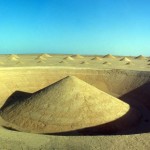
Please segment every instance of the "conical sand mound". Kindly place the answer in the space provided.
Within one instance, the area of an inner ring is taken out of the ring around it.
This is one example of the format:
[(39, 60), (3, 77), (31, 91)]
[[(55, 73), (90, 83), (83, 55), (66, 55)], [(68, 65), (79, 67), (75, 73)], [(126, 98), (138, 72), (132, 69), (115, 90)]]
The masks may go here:
[(143, 60), (147, 58), (142, 55), (138, 55), (140, 56), (135, 57), (135, 59)]
[(111, 63), (106, 61), (107, 62), (102, 63), (106, 65), (111, 65)]
[(60, 63), (64, 64), (62, 63), (66, 64), (68, 63), (68, 62), (64, 60), (59, 62)]
[(130, 62), (132, 60), (128, 59), (130, 58), (124, 57), (119, 60), (121, 61), (126, 61)]
[(84, 58), (84, 57), (78, 54), (76, 55), (72, 55), (71, 57), (79, 59)]
[(46, 63), (45, 60), (40, 60), (36, 63)]
[(113, 59), (116, 58), (116, 57), (110, 54), (105, 55), (103, 58), (109, 58)]
[(20, 64), (24, 64), (24, 62), (20, 61), (18, 61), (15, 63), (19, 65)]
[[(139, 116), (138, 112), (134, 109), (130, 108), (130, 106), (116, 98), (111, 96), (106, 93), (101, 91), (96, 88), (77, 78), (73, 76), (69, 76), (35, 93), (29, 98), (19, 103), (14, 103), (10, 105), (3, 107), (1, 111), (1, 116), (7, 121), (19, 127), (24, 131), (40, 133), (56, 133), (75, 130), (97, 126), (113, 121), (122, 117), (128, 113), (129, 109), (132, 114), (130, 119), (126, 117), (125, 118), (123, 122), (121, 122), (121, 126), (129, 126), (136, 122)], [(116, 128), (119, 128), (118, 124), (116, 124)], [(125, 125), (124, 121), (126, 121)], [(112, 131), (114, 127), (113, 125)]]
[(95, 57), (90, 60), (94, 60), (98, 61), (103, 60), (99, 57)]
[(14, 58), (19, 59), (20, 57), (18, 55), (12, 54), (8, 57), (10, 58)]
[(8, 57), (10, 59), (8, 60), (14, 61), (18, 61), (19, 60), (19, 56), (13, 54)]
[(63, 59), (68, 60), (73, 60), (75, 59), (69, 56), (68, 56)]
[(48, 58), (53, 57), (51, 55), (44, 53), (46, 54), (39, 55), (46, 58)]
[(83, 61), (79, 64), (90, 64), (86, 61)]
[(39, 56), (34, 59), (41, 61), (39, 60), (45, 61), (43, 60), (47, 60), (48, 59), (43, 56)]

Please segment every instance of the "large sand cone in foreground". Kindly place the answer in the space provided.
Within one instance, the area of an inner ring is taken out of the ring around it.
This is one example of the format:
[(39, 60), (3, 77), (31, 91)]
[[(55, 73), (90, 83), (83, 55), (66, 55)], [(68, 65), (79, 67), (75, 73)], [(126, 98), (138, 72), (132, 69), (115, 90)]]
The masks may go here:
[[(2, 118), (11, 123), (19, 127), (23, 131), (39, 133), (57, 133), (62, 132), (73, 131), (91, 127), (98, 126), (96, 129), (97, 134), (101, 126), (110, 122), (114, 122), (130, 112), (131, 117), (126, 117), (120, 120), (120, 124), (116, 121), (111, 129), (112, 131), (117, 129), (118, 130), (124, 126), (130, 126), (134, 124), (138, 120), (140, 115), (136, 110), (132, 108), (127, 104), (114, 97), (105, 93), (83, 81), (73, 76), (69, 76), (39, 91), (35, 93), (29, 98), (24, 101), (18, 102), (2, 107), (1, 114)], [(102, 130), (105, 131), (105, 126)], [(110, 125), (109, 128), (110, 131)]]

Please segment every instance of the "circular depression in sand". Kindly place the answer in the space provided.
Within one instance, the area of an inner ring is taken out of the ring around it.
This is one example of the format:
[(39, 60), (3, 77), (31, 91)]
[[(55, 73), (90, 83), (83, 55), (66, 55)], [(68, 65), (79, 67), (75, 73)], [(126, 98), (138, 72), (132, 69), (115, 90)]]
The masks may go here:
[(141, 116), (139, 112), (134, 108), (133, 108), (126, 103), (108, 94), (85, 82), (73, 76), (69, 76), (41, 90), (34, 93), (28, 98), (22, 101), (11, 103), (13, 104), (4, 106), (1, 110), (1, 114), (2, 118), (13, 125), (17, 130), (29, 132), (50, 134), (69, 133), (93, 134), (104, 133), (115, 133), (119, 131), (124, 130), (133, 126), (137, 122), (138, 122)]

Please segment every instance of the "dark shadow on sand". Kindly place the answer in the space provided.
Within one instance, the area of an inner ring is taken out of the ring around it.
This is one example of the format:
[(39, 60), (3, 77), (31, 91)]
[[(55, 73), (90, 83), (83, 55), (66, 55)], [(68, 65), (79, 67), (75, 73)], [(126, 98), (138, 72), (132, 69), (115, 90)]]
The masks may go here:
[(3, 109), (4, 108), (10, 106), (16, 103), (19, 103), (24, 101), (32, 95), (32, 93), (29, 93), (21, 91), (16, 91), (11, 95), (10, 95), (4, 104), (1, 108), (2, 111)]

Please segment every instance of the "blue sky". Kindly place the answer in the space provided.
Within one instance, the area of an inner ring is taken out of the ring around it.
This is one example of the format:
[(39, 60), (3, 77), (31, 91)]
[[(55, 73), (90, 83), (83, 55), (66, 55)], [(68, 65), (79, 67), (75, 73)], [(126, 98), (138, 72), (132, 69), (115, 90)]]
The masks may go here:
[(116, 55), (137, 55), (142, 54), (150, 57), (150, 0), (0, 0), (0, 53), (48, 53), (66, 53), (73, 54), (71, 53), (90, 54), (105, 54), (110, 53)]

